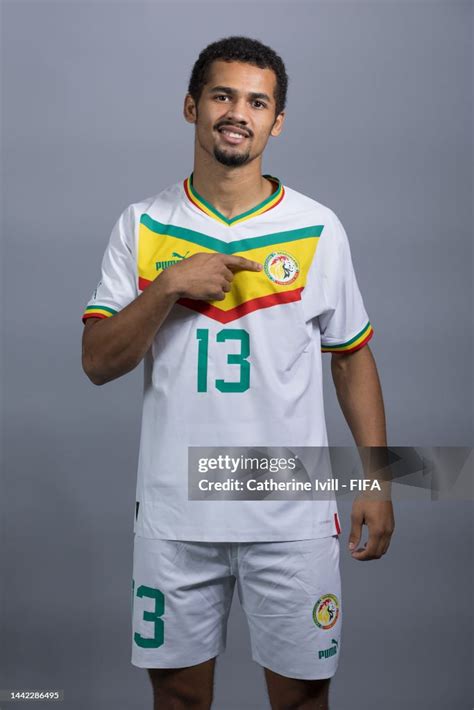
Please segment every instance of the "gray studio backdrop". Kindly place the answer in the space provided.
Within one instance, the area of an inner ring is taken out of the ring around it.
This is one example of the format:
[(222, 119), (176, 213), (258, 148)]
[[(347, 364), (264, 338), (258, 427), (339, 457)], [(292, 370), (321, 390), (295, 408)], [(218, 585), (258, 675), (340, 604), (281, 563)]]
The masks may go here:
[[(375, 332), (371, 345), (383, 384), (390, 444), (401, 446), (472, 446), (472, 270), (471, 3), (449, 2), (287, 2), (227, 3), (3, 2), (3, 96), (4, 472), (2, 488), (2, 605), (0, 655), (1, 688), (64, 689), (67, 710), (152, 708), (147, 673), (131, 666), (130, 597), (134, 498), (141, 406), (142, 368), (104, 387), (94, 387), (80, 370), (81, 313), (98, 279), (100, 263), (113, 223), (125, 207), (188, 175), (192, 168), (193, 130), (180, 116), (191, 65), (205, 44), (225, 35), (243, 33), (266, 41), (284, 56), (291, 80), (285, 133), (268, 146), (264, 170), (332, 208), (342, 220), (350, 240), (356, 273)], [(343, 648), (332, 690), (333, 710), (459, 710), (471, 707), (469, 681), (471, 622), (471, 506), (461, 501), (434, 502), (422, 494), (420, 500), (398, 505), (396, 534), (389, 554), (377, 562), (357, 563), (346, 553), (350, 506), (342, 503)], [(217, 666), (215, 709), (267, 708), (261, 669), (251, 661), (248, 637), (240, 606), (234, 603), (229, 624), (228, 647)], [(348, 446), (352, 439), (338, 406), (325, 355), (325, 395), (330, 443)]]

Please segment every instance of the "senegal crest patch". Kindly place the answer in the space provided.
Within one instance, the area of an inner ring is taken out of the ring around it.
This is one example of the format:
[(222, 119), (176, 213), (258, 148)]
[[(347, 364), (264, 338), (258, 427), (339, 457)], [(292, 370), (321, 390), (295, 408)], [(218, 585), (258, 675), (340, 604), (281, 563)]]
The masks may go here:
[(337, 597), (333, 594), (325, 594), (318, 599), (313, 609), (313, 621), (318, 627), (324, 630), (330, 629), (335, 625), (339, 615), (339, 602)]
[(299, 265), (296, 259), (291, 255), (286, 252), (280, 251), (276, 251), (268, 255), (264, 263), (264, 272), (270, 280), (280, 285), (286, 285), (290, 284), (296, 280), (300, 272)]

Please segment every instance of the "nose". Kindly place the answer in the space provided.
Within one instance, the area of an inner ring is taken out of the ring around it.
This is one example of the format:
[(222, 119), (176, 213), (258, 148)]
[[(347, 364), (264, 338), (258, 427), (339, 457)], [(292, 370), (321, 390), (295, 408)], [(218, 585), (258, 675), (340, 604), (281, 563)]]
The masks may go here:
[(240, 99), (235, 99), (229, 105), (227, 113), (225, 114), (226, 118), (233, 122), (237, 124), (246, 125), (248, 122), (247, 110), (246, 105), (245, 98)]

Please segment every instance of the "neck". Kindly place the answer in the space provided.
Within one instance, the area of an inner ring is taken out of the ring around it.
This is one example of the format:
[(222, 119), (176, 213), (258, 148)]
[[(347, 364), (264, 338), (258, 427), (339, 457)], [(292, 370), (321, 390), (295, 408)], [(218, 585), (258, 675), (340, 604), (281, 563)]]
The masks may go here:
[(207, 161), (195, 161), (193, 172), (193, 186), (197, 193), (228, 219), (248, 211), (270, 196), (274, 190), (274, 184), (261, 175), (261, 159), (254, 160), (247, 165), (236, 168), (230, 168), (220, 164), (213, 158)]

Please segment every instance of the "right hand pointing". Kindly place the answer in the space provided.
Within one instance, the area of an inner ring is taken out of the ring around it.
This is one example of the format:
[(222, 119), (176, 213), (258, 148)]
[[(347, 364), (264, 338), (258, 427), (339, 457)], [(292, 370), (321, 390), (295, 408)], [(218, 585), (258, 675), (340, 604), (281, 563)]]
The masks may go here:
[(200, 252), (169, 267), (160, 275), (158, 279), (166, 279), (171, 290), (178, 298), (182, 297), (209, 301), (214, 300), (223, 300), (226, 293), (231, 290), (231, 284), (235, 273), (242, 270), (246, 270), (258, 272), (263, 268), (261, 264), (243, 257), (234, 255), (227, 255), (220, 253), (204, 253)]

